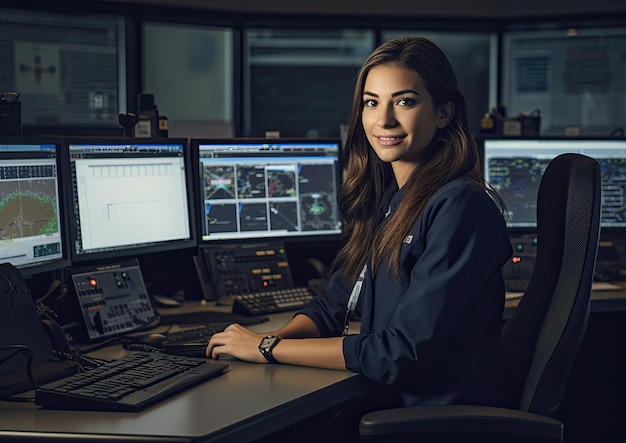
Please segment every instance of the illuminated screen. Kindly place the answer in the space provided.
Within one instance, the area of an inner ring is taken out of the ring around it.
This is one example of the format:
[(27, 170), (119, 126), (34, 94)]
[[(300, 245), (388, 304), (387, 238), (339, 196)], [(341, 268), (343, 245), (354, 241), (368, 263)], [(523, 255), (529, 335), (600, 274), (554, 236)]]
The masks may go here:
[(340, 181), (339, 150), (340, 143), (338, 139), (256, 139), (234, 138), (217, 140), (191, 140), (194, 151), (198, 156), (199, 187), (202, 240), (244, 240), (273, 237), (281, 239), (328, 236), (341, 234), (341, 219), (337, 203), (337, 193)]
[(536, 201), (540, 180), (546, 167), (552, 158), (562, 153), (570, 152), (583, 154), (596, 159), (601, 164), (602, 194), (602, 228), (626, 228), (626, 139), (584, 139), (547, 138), (543, 139), (484, 139), (484, 168), (486, 180), (490, 182), (504, 200), (508, 214), (508, 225), (512, 228), (536, 228)]
[(94, 258), (123, 257), (148, 252), (176, 249), (195, 246), (193, 215), (189, 206), (191, 186), (186, 173), (188, 162), (186, 152), (187, 142), (182, 139), (137, 139), (110, 140), (66, 140), (71, 177), (72, 227), (73, 261), (83, 261)]
[(60, 187), (57, 158), (60, 147), (59, 141), (31, 139), (19, 137), (0, 137), (0, 262), (14, 264), (25, 276), (37, 273), (69, 266), (65, 242), (62, 206), (60, 200)]

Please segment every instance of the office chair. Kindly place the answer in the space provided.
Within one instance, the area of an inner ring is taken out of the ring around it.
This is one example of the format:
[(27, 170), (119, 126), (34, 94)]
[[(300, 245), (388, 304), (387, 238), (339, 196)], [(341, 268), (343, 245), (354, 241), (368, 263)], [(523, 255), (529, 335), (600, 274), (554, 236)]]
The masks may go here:
[(568, 153), (555, 157), (548, 165), (541, 180), (537, 200), (537, 244), (536, 261), (525, 293), (512, 315), (504, 324), (501, 335), (498, 388), (499, 400), (496, 406), (458, 405), (405, 407), (372, 412), (361, 417), (359, 433), (363, 442), (546, 442), (562, 442), (564, 426), (554, 415), (561, 401), (570, 369), (584, 335), (589, 314), (591, 290), (599, 239), (601, 193), (600, 168), (597, 161), (584, 155)]

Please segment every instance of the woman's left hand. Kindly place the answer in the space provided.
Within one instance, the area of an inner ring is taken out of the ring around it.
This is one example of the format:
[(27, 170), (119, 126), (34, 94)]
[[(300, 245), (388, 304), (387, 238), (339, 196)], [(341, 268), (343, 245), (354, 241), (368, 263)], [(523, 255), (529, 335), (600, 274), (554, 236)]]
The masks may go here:
[(210, 340), (206, 350), (206, 356), (210, 358), (218, 359), (220, 355), (229, 355), (238, 359), (250, 362), (261, 363), (269, 363), (260, 352), (258, 347), (262, 339), (266, 334), (258, 334), (238, 324), (232, 324), (225, 328), (223, 332), (215, 333)]

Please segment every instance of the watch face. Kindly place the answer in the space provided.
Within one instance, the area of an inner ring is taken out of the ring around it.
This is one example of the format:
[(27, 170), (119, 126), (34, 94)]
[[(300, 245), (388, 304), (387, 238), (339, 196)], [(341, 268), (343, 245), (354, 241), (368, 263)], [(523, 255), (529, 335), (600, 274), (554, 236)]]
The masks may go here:
[(266, 348), (270, 346), (275, 341), (275, 337), (264, 337), (261, 343), (261, 347)]
[(261, 341), (258, 348), (262, 355), (271, 363), (278, 363), (272, 354), (272, 350), (276, 344), (280, 341), (280, 338), (276, 336), (265, 336)]

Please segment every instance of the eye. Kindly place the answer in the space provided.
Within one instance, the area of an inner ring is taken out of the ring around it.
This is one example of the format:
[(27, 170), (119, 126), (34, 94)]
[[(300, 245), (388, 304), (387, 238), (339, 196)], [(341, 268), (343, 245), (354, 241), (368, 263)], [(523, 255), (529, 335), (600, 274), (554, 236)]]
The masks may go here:
[(364, 107), (374, 107), (377, 105), (377, 101), (373, 99), (364, 99), (363, 103), (364, 105)]
[(410, 98), (408, 98), (404, 97), (406, 98), (401, 98), (395, 103), (399, 106), (405, 107), (409, 107), (415, 104), (415, 100)]

